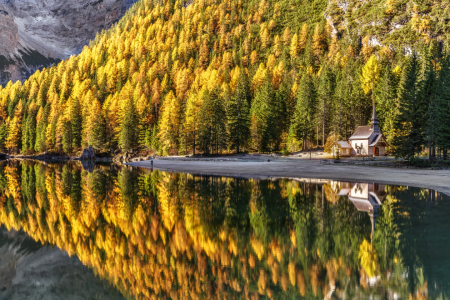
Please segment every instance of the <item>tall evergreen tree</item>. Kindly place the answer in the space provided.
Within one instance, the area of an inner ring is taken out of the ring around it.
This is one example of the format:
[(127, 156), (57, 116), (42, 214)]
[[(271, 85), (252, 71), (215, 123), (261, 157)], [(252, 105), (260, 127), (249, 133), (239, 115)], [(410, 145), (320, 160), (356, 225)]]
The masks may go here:
[(72, 131), (71, 122), (65, 118), (61, 118), (61, 125), (57, 131), (60, 135), (62, 144), (62, 150), (66, 153), (71, 153), (73, 148), (72, 147), (72, 141), (73, 143), (72, 135)]
[(261, 151), (265, 151), (270, 150), (274, 135), (274, 116), (273, 107), (271, 104), (271, 100), (274, 96), (272, 85), (267, 75), (263, 84), (257, 91), (253, 100), (250, 113), (251, 115), (251, 134), (253, 147)]
[(250, 111), (249, 109), (250, 95), (248, 79), (244, 71), (241, 71), (236, 89), (236, 90), (228, 102), (227, 107), (227, 113), (229, 136), (229, 144), (230, 148), (235, 149), (238, 154), (247, 144), (250, 134)]
[(311, 142), (312, 137), (317, 124), (316, 123), (317, 101), (317, 93), (314, 84), (313, 78), (309, 72), (305, 72), (302, 77), (299, 84), (299, 88), (297, 96), (297, 102), (295, 111), (294, 116), (291, 127), (295, 134), (298, 140), (303, 140), (303, 148), (305, 149), (306, 145), (306, 141)]
[(396, 157), (403, 157), (408, 159), (420, 153), (425, 142), (424, 127), (426, 123), (426, 115), (428, 107), (423, 103), (421, 95), (423, 83), (420, 77), (421, 67), (417, 55), (413, 54), (410, 58), (407, 58), (403, 72), (402, 78), (400, 83), (398, 99), (399, 110), (394, 123), (394, 136), (392, 141), (393, 151)]
[(203, 151), (208, 154), (214, 152), (218, 153), (226, 147), (227, 136), (226, 131), (226, 111), (218, 89), (213, 89), (206, 97), (203, 103), (200, 113), (200, 118), (201, 122), (199, 130), (199, 139), (200, 145)]
[(92, 146), (96, 149), (101, 149), (105, 147), (106, 139), (106, 123), (104, 115), (101, 109), (100, 103), (98, 100), (94, 100), (94, 104), (93, 102), (92, 105), (91, 111), (87, 119), (87, 124), (86, 128), (87, 132), (87, 143)]
[(186, 110), (185, 123), (184, 127), (186, 128), (188, 137), (188, 143), (187, 147), (191, 148), (192, 146), (194, 156), (196, 153), (196, 148), (198, 145), (198, 133), (200, 122), (200, 113), (202, 105), (207, 93), (206, 89), (202, 89), (198, 94), (191, 94), (188, 98), (186, 104)]
[(35, 145), (36, 133), (36, 119), (35, 114), (32, 110), (29, 115), (26, 117), (26, 121), (22, 123), (24, 123), (22, 142), (22, 152), (26, 153), (29, 150), (34, 150)]
[(444, 151), (444, 159), (448, 158), (447, 157), (447, 151), (450, 150), (450, 87), (448, 83), (450, 82), (450, 58), (448, 54), (442, 59), (441, 67), (438, 78), (437, 90), (437, 94), (435, 98), (435, 108), (437, 113), (436, 128), (436, 145)]
[(271, 102), (272, 107), (274, 116), (274, 120), (278, 120), (274, 123), (275, 127), (274, 130), (276, 131), (273, 133), (274, 137), (275, 146), (274, 150), (277, 150), (281, 141), (281, 135), (288, 133), (291, 121), (289, 113), (290, 113), (290, 109), (288, 101), (289, 97), (291, 97), (291, 90), (292, 86), (290, 77), (293, 76), (285, 75), (280, 76), (282, 79), (275, 93), (274, 97)]
[(437, 73), (436, 66), (438, 59), (438, 48), (431, 42), (429, 47), (423, 49), (423, 53), (421, 62), (422, 64), (422, 69), (420, 74), (420, 78), (422, 86), (420, 95), (422, 104), (427, 107), (426, 111), (426, 115), (424, 118), (426, 123), (424, 127), (426, 138), (426, 142), (429, 149), (429, 156), (432, 160), (435, 156), (435, 149), (437, 141), (438, 115), (438, 98), (443, 91), (437, 79)]
[(81, 106), (78, 98), (76, 97), (77, 98), (72, 98), (71, 103), (71, 114), (70, 114), (72, 138), (72, 147), (74, 148), (81, 147), (82, 133), (82, 123)]
[(331, 113), (330, 108), (332, 103), (332, 99), (334, 99), (335, 85), (335, 76), (330, 67), (326, 65), (322, 67), (322, 68), (319, 80), (318, 87), (318, 94), (320, 109), (319, 113), (320, 115), (319, 120), (320, 118), (322, 133), (322, 146), (326, 145), (325, 144), (326, 137), (330, 130), (329, 127), (330, 126), (329, 121), (331, 116), (330, 113)]
[(46, 148), (46, 136), (48, 121), (48, 114), (50, 109), (50, 105), (46, 104), (45, 108), (43, 109), (41, 114), (40, 119), (37, 125), (36, 134), (35, 151), (39, 152), (43, 152)]
[(5, 122), (1, 125), (0, 126), (0, 149), (4, 149), (5, 147), (6, 140), (8, 133), (8, 127), (6, 123)]
[(120, 128), (119, 137), (118, 143), (120, 148), (124, 151), (129, 151), (134, 149), (137, 145), (138, 140), (139, 136), (138, 127), (138, 122), (135, 107), (132, 99), (131, 98), (126, 102), (128, 102), (125, 108), (123, 117)]
[(380, 80), (375, 89), (375, 95), (377, 111), (377, 115), (380, 122), (380, 127), (388, 141), (390, 141), (392, 137), (393, 133), (394, 123), (395, 116), (397, 112), (397, 95), (399, 79), (400, 74), (399, 73), (401, 68), (397, 67), (392, 70), (390, 64), (386, 64), (383, 69), (381, 73)]
[(46, 137), (45, 137), (47, 126), (47, 122), (43, 119), (41, 119), (38, 124), (36, 131), (36, 138), (35, 147), (35, 151), (39, 152), (43, 152), (45, 148), (45, 141)]

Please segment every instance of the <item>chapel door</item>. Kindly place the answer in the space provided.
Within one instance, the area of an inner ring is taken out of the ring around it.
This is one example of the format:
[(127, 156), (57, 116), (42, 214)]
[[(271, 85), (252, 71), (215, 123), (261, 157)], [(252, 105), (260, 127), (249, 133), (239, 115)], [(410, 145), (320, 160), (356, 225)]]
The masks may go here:
[(377, 147), (375, 147), (375, 156), (379, 156), (379, 148)]

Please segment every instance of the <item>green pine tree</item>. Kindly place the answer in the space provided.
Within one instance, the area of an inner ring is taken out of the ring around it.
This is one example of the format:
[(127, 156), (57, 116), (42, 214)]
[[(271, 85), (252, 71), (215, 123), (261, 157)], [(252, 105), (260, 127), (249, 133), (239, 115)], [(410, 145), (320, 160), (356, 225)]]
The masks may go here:
[(250, 113), (251, 117), (251, 134), (253, 146), (255, 148), (259, 151), (269, 151), (272, 143), (276, 137), (276, 133), (274, 125), (274, 115), (272, 103), (271, 103), (274, 96), (272, 85), (268, 77), (267, 76), (262, 86), (257, 91), (253, 100)]
[(64, 120), (63, 126), (62, 137), (62, 151), (63, 149), (64, 153), (69, 154), (72, 152), (72, 143), (73, 145), (72, 133), (71, 122)]
[(138, 135), (138, 122), (135, 109), (134, 104), (132, 99), (130, 99), (125, 107), (126, 107), (120, 129), (119, 136), (119, 147), (124, 151), (129, 151), (134, 149), (138, 144), (137, 144), (139, 136)]
[(314, 133), (313, 133), (316, 126), (316, 120), (315, 120), (317, 109), (317, 93), (315, 88), (313, 79), (310, 73), (306, 72), (302, 77), (299, 84), (299, 89), (297, 95), (297, 101), (294, 115), (291, 127), (296, 136), (298, 140), (303, 140), (303, 148), (305, 148), (305, 141), (307, 138), (310, 142)]
[(74, 148), (81, 147), (82, 135), (82, 123), (81, 106), (79, 100), (75, 98), (71, 100), (73, 101), (72, 105), (71, 116), (70, 115), (71, 123), (72, 147)]
[(35, 150), (37, 152), (43, 152), (45, 149), (45, 136), (47, 125), (47, 124), (46, 120), (42, 119), (41, 119), (38, 124), (36, 131), (36, 135)]
[(440, 148), (444, 151), (444, 159), (447, 159), (447, 151), (450, 150), (450, 87), (447, 82), (450, 82), (450, 58), (448, 54), (447, 54), (442, 61), (442, 65), (439, 74), (437, 88), (437, 94), (435, 98), (436, 111), (437, 115), (436, 126), (436, 146)]
[(101, 113), (98, 117), (97, 121), (95, 123), (92, 131), (90, 143), (96, 149), (101, 149), (105, 147), (106, 139), (106, 122), (104, 117)]
[(23, 126), (22, 147), (22, 152), (25, 153), (29, 150), (34, 150), (35, 146), (36, 136), (36, 120), (35, 113), (31, 112), (26, 118), (25, 122), (23, 122)]
[(421, 96), (423, 83), (420, 77), (420, 61), (415, 53), (409, 58), (407, 58), (400, 83), (398, 99), (399, 106), (399, 110), (394, 123), (394, 136), (392, 141), (393, 151), (396, 157), (403, 157), (409, 159), (420, 153), (425, 142), (424, 127), (426, 123), (426, 118), (427, 108), (422, 101)]
[(250, 96), (248, 79), (244, 71), (241, 71), (238, 81), (238, 85), (235, 92), (231, 97), (227, 105), (227, 112), (229, 136), (229, 142), (230, 148), (235, 149), (238, 154), (247, 144), (250, 134), (249, 102)]
[(214, 152), (218, 153), (226, 147), (227, 136), (226, 131), (226, 111), (218, 89), (215, 89), (207, 94), (202, 106), (200, 113), (200, 117), (201, 123), (199, 127), (199, 139), (200, 145), (203, 151), (208, 154)]
[(439, 94), (443, 92), (442, 88), (439, 84), (437, 77), (436, 63), (438, 59), (438, 51), (433, 42), (430, 46), (424, 49), (421, 62), (422, 63), (421, 78), (422, 87), (421, 88), (421, 95), (420, 95), (422, 104), (427, 107), (426, 111), (426, 115), (424, 118), (426, 123), (424, 127), (426, 142), (429, 149), (429, 158), (431, 159), (435, 158), (435, 151), (437, 135), (438, 121), (438, 100)]
[(330, 131), (330, 125), (332, 100), (334, 99), (335, 85), (335, 78), (334, 74), (331, 69), (327, 66), (323, 66), (320, 76), (318, 86), (318, 96), (320, 108), (318, 112), (321, 125), (322, 133), (322, 145), (325, 146), (326, 137)]
[(5, 122), (0, 125), (0, 149), (5, 149), (5, 143), (8, 133), (8, 127), (6, 123)]
[(274, 151), (278, 149), (281, 141), (281, 134), (289, 132), (290, 119), (289, 117), (291, 112), (290, 111), (288, 100), (290, 96), (292, 87), (291, 82), (292, 81), (285, 77), (290, 77), (288, 76), (283, 76), (283, 79), (280, 84), (276, 91), (271, 103), (272, 108), (274, 115), (273, 117), (276, 122), (274, 122), (275, 130), (273, 134), (275, 145)]
[(393, 71), (389, 63), (383, 68), (380, 80), (377, 85), (375, 90), (375, 94), (377, 114), (378, 118), (380, 122), (380, 127), (387, 140), (390, 141), (393, 135), (394, 122), (395, 116), (397, 112), (397, 99), (398, 83), (399, 79)]

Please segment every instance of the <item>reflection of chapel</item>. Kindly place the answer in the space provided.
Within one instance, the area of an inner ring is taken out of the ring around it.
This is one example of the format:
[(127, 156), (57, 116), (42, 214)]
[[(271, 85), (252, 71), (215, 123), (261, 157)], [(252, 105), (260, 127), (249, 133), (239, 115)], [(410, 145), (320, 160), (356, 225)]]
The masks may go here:
[(340, 151), (340, 155), (347, 156), (381, 156), (385, 155), (386, 151), (386, 147), (389, 146), (380, 129), (379, 128), (379, 120), (378, 122), (375, 106), (373, 106), (373, 113), (370, 125), (366, 126), (359, 126), (350, 138), (348, 142), (346, 141), (340, 141), (337, 143)]
[(372, 234), (374, 233), (375, 225), (378, 214), (379, 209), (382, 205), (383, 201), (387, 195), (386, 189), (385, 185), (374, 184), (364, 183), (340, 183), (339, 191), (335, 194), (341, 196), (348, 196), (348, 198), (354, 205), (358, 211), (365, 212), (369, 214), (371, 220), (372, 226)]

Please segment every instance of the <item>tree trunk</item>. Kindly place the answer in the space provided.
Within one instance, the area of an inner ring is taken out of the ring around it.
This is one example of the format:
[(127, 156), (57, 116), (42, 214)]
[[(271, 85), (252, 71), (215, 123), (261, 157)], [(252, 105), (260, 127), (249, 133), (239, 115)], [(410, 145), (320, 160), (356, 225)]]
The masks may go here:
[(318, 145), (319, 141), (318, 132), (318, 125), (317, 123), (316, 130), (316, 134), (317, 142), (316, 147), (318, 147), (319, 143)]
[(430, 162), (432, 159), (432, 150), (431, 143), (429, 143), (429, 158)]
[(322, 141), (322, 146), (324, 146), (325, 142), (325, 109), (324, 107), (323, 116), (323, 122), (322, 127), (323, 125)]

